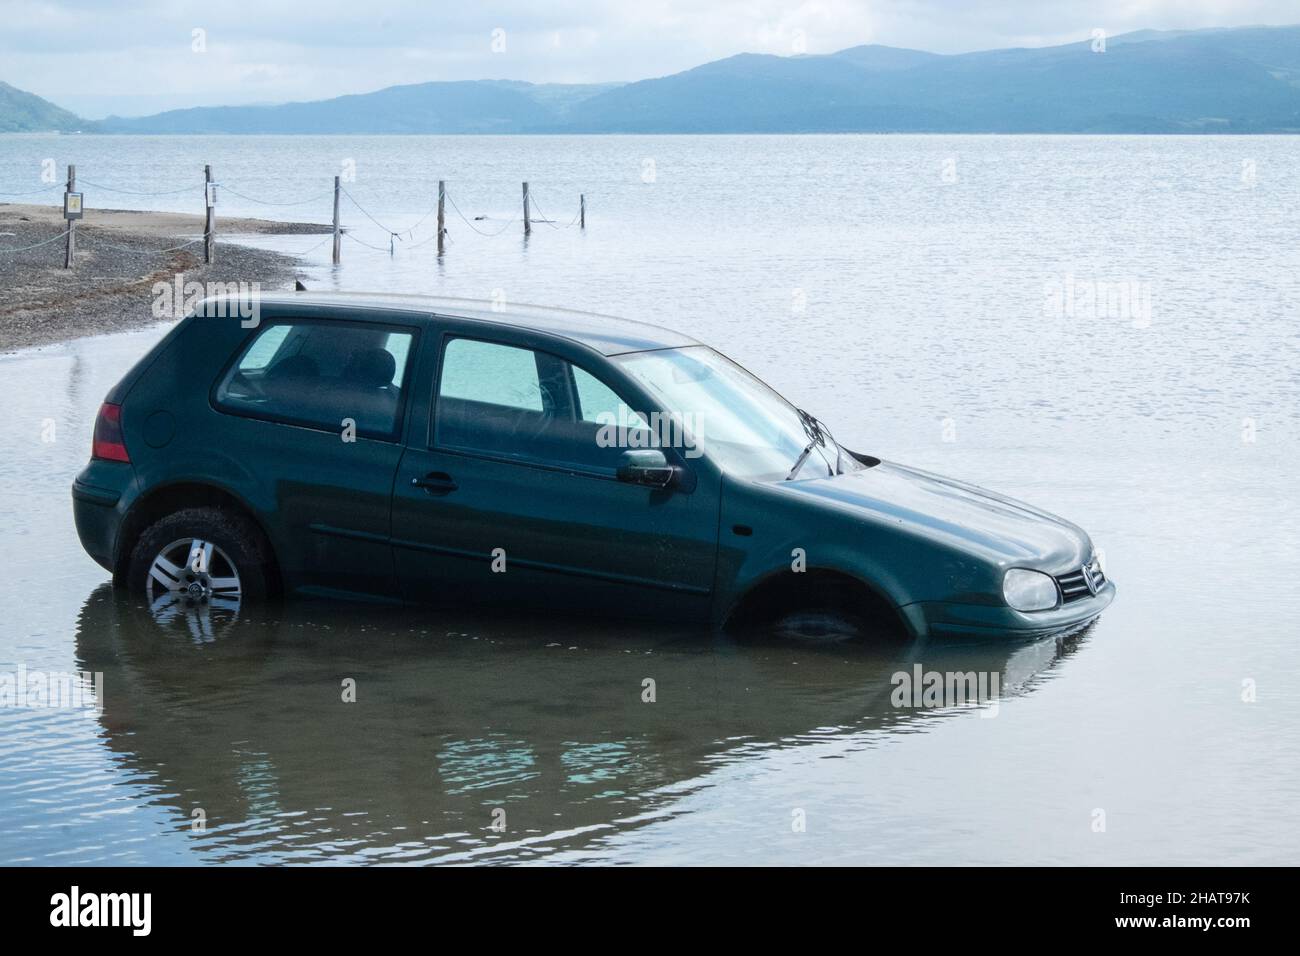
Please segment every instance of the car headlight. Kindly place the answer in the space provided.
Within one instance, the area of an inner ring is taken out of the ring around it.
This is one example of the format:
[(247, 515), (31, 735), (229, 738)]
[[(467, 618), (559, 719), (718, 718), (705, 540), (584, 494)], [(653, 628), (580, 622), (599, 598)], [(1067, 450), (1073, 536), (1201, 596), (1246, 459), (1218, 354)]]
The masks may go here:
[(1058, 602), (1058, 594), (1056, 582), (1051, 576), (1041, 572), (1025, 569), (1010, 569), (1005, 573), (1003, 585), (1004, 599), (1009, 606), (1019, 611), (1036, 611), (1054, 608)]

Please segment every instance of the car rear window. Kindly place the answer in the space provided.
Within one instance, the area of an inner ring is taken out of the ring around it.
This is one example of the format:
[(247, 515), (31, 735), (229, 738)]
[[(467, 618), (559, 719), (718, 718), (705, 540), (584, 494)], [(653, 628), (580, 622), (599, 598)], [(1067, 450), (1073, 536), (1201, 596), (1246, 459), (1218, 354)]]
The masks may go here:
[(415, 333), (409, 328), (345, 321), (312, 319), (283, 321), (265, 325), (244, 348), (215, 389), (215, 402), (221, 410), (253, 418), (341, 432), (351, 420), (359, 436), (392, 441), (398, 434), (404, 402), (404, 382)]

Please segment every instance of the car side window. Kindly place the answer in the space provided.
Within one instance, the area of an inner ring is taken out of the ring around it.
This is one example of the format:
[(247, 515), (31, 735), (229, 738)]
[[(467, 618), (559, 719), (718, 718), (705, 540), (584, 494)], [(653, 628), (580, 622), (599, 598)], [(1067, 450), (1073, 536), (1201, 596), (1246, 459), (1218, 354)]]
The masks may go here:
[(571, 365), (578, 403), (577, 417), (583, 421), (590, 422), (623, 424), (628, 428), (645, 430), (649, 427), (641, 414), (631, 408), (606, 384), (579, 366)]
[(435, 446), (613, 474), (622, 448), (609, 439), (616, 434), (609, 426), (620, 421), (643, 427), (643, 420), (625, 407), (620, 419), (621, 401), (615, 392), (590, 373), (550, 353), (496, 343), (454, 337), (445, 346), (435, 413), (434, 442)]
[(592, 422), (600, 421), (602, 415), (612, 415), (617, 417), (622, 402), (612, 389), (594, 376), (577, 366), (573, 366), (573, 375), (579, 404), (578, 415), (582, 420)]
[(399, 431), (404, 395), (403, 383), (414, 337), (414, 330), (368, 323), (333, 320), (291, 320), (265, 325), (249, 342), (215, 389), (214, 402), (221, 410), (247, 417), (341, 432), (347, 420), (354, 422), (358, 436), (393, 441)]

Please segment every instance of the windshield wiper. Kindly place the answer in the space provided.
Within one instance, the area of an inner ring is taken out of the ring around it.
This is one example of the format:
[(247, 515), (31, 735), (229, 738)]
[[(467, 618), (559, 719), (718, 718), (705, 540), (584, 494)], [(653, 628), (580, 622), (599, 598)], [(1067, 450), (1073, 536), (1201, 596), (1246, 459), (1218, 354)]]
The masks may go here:
[(793, 480), (818, 443), (817, 439), (813, 439), (805, 447), (795, 462), (791, 470), (784, 480), (788, 481)]
[(809, 421), (816, 427), (820, 435), (827, 439), (835, 446), (836, 452), (836, 459), (833, 474), (843, 474), (842, 461), (842, 450), (838, 443), (825, 425), (818, 419), (813, 416), (809, 413), (799, 410), (801, 415), (806, 416)]
[(835, 465), (832, 469), (827, 459), (828, 475), (834, 475), (840, 473), (840, 464), (841, 460), (839, 446), (830, 435), (829, 431), (813, 416), (801, 409), (796, 408), (802, 425), (810, 440), (796, 460), (785, 480), (793, 480), (817, 446), (825, 447), (827, 439), (836, 445), (837, 456)]

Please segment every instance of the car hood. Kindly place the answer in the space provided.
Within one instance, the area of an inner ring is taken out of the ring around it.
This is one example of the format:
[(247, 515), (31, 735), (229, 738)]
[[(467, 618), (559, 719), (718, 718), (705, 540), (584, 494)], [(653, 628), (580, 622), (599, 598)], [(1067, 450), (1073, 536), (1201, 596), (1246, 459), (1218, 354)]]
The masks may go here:
[(813, 496), (860, 513), (874, 520), (901, 524), (919, 534), (947, 540), (1008, 566), (1022, 564), (1057, 573), (1077, 568), (1092, 556), (1092, 542), (1081, 528), (1053, 514), (981, 488), (926, 472), (884, 461), (874, 466), (832, 477), (785, 482), (791, 492)]

